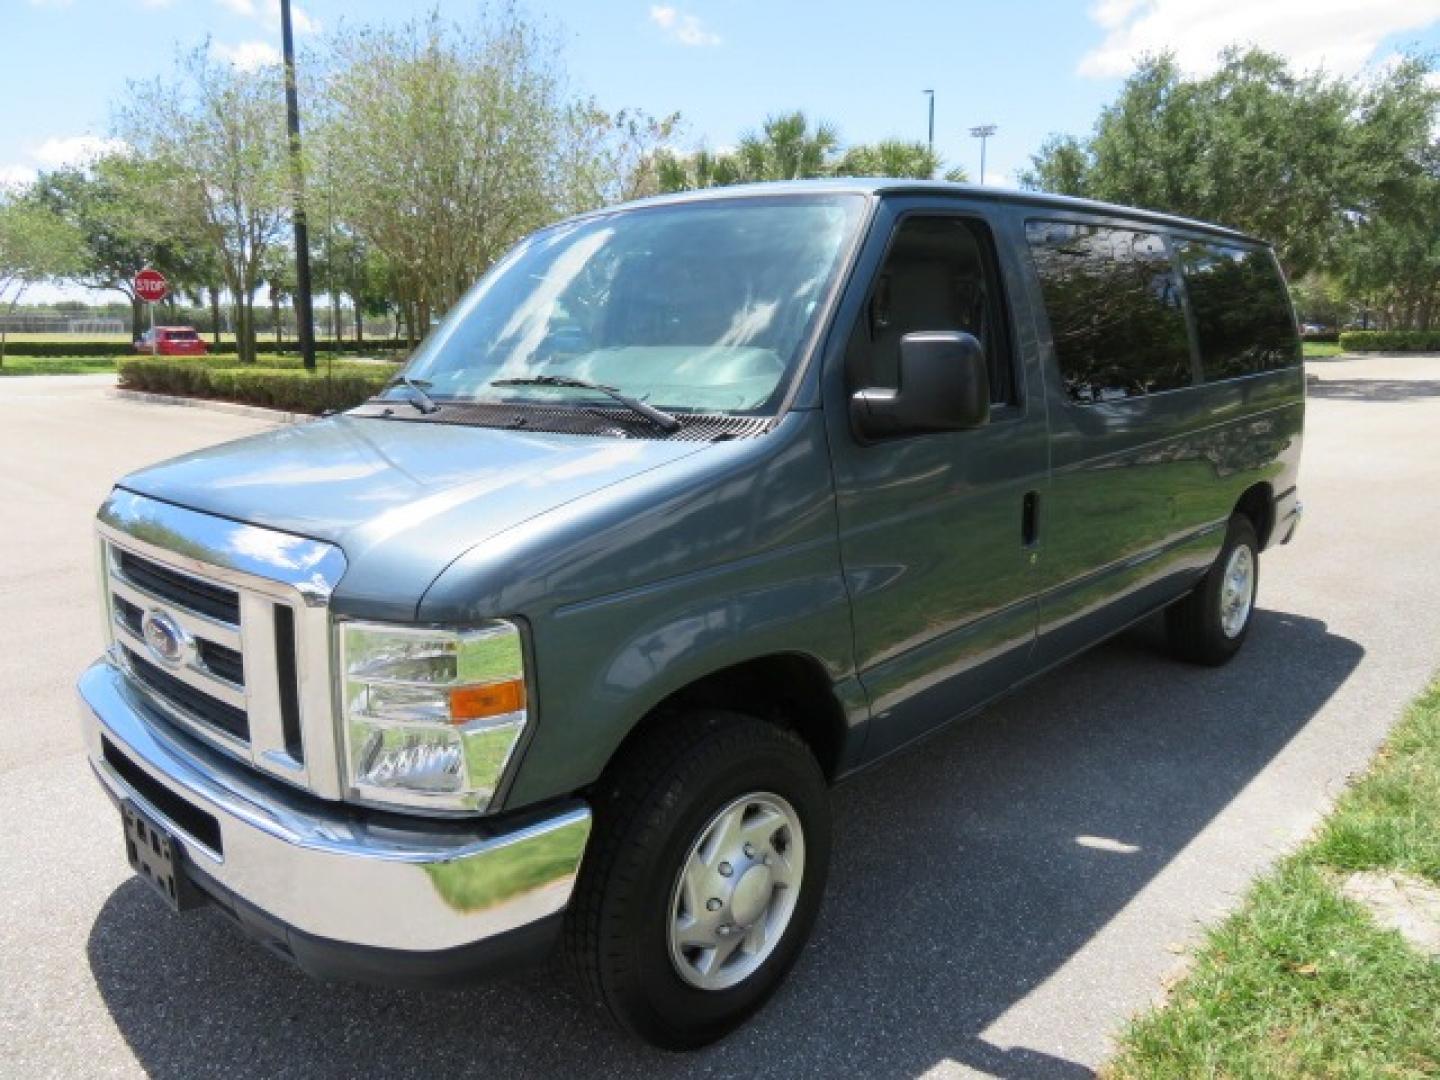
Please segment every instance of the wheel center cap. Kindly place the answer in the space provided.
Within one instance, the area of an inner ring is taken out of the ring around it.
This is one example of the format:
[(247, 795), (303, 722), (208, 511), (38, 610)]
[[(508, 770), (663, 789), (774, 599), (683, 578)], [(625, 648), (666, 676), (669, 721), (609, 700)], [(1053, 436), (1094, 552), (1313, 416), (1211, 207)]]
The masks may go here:
[(771, 870), (763, 864), (756, 864), (749, 868), (736, 884), (730, 903), (732, 917), (739, 926), (746, 927), (752, 925), (764, 912), (768, 906), (773, 890), (773, 878)]

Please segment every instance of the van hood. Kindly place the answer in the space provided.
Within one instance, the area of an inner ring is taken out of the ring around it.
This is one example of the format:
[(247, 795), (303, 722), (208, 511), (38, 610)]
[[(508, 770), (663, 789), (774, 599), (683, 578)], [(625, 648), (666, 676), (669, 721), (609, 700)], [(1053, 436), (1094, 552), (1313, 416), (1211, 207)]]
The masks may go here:
[(134, 473), (119, 482), (127, 490), (200, 511), (334, 543), (345, 553), (348, 568), (332, 600), (338, 610), (380, 618), (410, 619), (425, 589), (448, 564), (473, 547), (521, 523), (581, 497), (703, 451), (708, 444), (514, 431), (431, 423), (341, 416), (281, 429), (198, 451)]

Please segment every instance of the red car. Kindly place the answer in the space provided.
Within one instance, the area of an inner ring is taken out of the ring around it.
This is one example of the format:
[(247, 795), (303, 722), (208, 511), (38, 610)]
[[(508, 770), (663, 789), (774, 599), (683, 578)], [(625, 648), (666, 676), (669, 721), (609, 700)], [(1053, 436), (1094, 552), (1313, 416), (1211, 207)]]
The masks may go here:
[[(169, 356), (187, 356), (204, 355), (208, 353), (208, 348), (205, 342), (192, 327), (176, 326), (174, 327), (157, 327), (150, 331), (146, 331), (134, 344), (134, 349), (137, 353), (148, 354), (152, 353)], [(152, 350), (152, 333), (158, 339)]]

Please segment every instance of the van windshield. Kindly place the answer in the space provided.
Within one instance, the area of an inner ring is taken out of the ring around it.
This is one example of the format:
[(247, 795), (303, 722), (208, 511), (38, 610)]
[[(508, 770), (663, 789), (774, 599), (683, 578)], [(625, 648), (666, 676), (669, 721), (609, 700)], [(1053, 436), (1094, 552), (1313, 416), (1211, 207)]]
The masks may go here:
[[(840, 195), (702, 201), (628, 211), (562, 224), (527, 239), (483, 278), (419, 349), (405, 373), (438, 401), (537, 402), (589, 406), (597, 395), (575, 387), (495, 385), (504, 380), (556, 377), (602, 384), (655, 407), (680, 412), (764, 414), (775, 410), (833, 283), (862, 213), (862, 197)], [(404, 397), (409, 391), (397, 386), (387, 396)]]

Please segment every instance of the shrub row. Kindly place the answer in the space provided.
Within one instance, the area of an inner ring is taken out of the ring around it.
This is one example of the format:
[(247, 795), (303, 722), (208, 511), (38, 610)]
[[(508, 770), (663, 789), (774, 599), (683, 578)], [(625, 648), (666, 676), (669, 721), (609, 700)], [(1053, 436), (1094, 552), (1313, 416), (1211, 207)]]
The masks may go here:
[(1340, 344), (1343, 351), (1350, 352), (1390, 351), (1399, 352), (1440, 352), (1440, 331), (1350, 331), (1340, 334)]
[(394, 372), (389, 366), (337, 363), (327, 372), (325, 364), (313, 374), (295, 364), (275, 365), (222, 366), (212, 361), (132, 358), (120, 360), (118, 385), (125, 389), (229, 401), (296, 412), (318, 413), (328, 409), (352, 408), (377, 392)]
[(1325, 330), (1321, 331), (1302, 333), (1302, 339), (1306, 342), (1332, 344), (1339, 342), (1340, 332), (1335, 330)]
[(28, 357), (111, 357), (128, 352), (128, 346), (122, 342), (97, 342), (91, 341), (57, 342), (52, 341), (36, 342), (7, 340), (4, 353), (8, 356)]
[[(115, 341), (103, 342), (81, 340), (36, 342), (19, 340), (6, 342), (6, 355), (40, 357), (52, 357), (56, 356), (81, 357), (133, 355), (132, 347), (128, 343)], [(407, 348), (404, 339), (368, 339), (362, 344), (365, 352), (390, 351)], [(261, 338), (256, 342), (261, 351), (293, 353), (298, 351), (298, 342), (284, 340), (278, 347), (273, 340)], [(235, 355), (237, 345), (231, 340), (216, 345), (206, 340), (212, 355)], [(316, 341), (317, 351), (322, 353), (333, 351), (334, 341), (325, 339)], [(340, 350), (355, 350), (354, 342), (341, 342)]]

